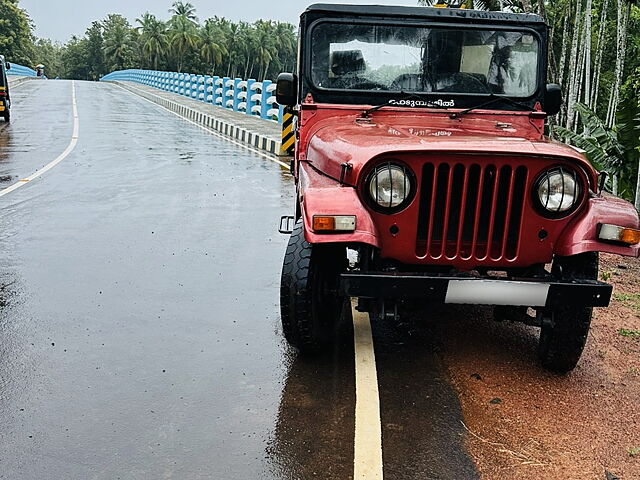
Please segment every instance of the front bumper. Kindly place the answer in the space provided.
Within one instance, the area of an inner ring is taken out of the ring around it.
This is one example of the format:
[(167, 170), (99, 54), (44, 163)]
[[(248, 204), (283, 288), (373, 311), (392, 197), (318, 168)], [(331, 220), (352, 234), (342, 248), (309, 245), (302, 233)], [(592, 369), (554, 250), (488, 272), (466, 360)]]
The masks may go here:
[(340, 280), (340, 289), (343, 294), (353, 297), (389, 299), (421, 299), (437, 303), (542, 307), (572, 306), (595, 307), (605, 307), (609, 304), (612, 292), (612, 286), (595, 280), (563, 281), (544, 279), (532, 279), (461, 277), (415, 274), (404, 274), (379, 272), (357, 273), (342, 273)]

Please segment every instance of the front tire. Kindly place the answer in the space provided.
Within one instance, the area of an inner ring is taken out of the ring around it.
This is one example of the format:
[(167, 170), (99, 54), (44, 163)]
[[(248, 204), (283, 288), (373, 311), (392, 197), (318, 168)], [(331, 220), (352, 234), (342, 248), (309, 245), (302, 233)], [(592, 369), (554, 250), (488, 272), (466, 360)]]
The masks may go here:
[[(567, 373), (575, 368), (580, 358), (586, 343), (592, 317), (593, 308), (567, 305), (550, 309), (546, 309), (541, 312), (542, 320), (538, 352), (539, 360), (544, 368), (557, 373)], [(579, 280), (596, 280), (598, 275), (598, 252), (588, 252), (582, 254), (566, 257), (557, 256), (554, 260), (552, 267), (552, 274), (558, 278), (566, 280), (574, 279)]]
[(10, 123), (10, 111), (8, 109), (4, 112), (3, 116), (6, 123)]
[(338, 294), (339, 275), (347, 266), (346, 247), (333, 244), (309, 244), (305, 239), (301, 218), (296, 224), (290, 237), (283, 264), (280, 294), (281, 318), (284, 336), (289, 343), (303, 353), (321, 351), (329, 345), (340, 327), (339, 322), (345, 298)]

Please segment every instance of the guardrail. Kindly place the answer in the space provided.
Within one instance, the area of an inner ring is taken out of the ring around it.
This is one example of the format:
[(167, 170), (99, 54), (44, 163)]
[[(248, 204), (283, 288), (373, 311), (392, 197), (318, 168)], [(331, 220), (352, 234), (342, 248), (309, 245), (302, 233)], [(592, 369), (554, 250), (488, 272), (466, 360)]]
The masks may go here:
[(7, 75), (11, 75), (31, 77), (37, 77), (36, 71), (28, 67), (10, 62), (11, 68), (6, 71)]
[(269, 80), (259, 82), (253, 79), (244, 80), (240, 78), (234, 78), (183, 73), (133, 69), (112, 72), (101, 78), (100, 81), (131, 81), (188, 97), (200, 101), (238, 112), (282, 123), (283, 113), (283, 107), (276, 103), (275, 91), (276, 84)]

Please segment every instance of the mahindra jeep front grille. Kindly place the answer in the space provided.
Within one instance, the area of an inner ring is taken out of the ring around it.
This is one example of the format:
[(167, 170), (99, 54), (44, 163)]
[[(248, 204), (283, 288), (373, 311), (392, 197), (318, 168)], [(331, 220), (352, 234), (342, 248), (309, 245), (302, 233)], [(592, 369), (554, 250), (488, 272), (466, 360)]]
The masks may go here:
[(420, 194), (420, 201), (416, 248), (416, 255), (421, 258), (479, 260), (513, 260), (517, 257), (527, 180), (527, 167), (495, 164), (457, 163), (431, 162), (423, 166)]

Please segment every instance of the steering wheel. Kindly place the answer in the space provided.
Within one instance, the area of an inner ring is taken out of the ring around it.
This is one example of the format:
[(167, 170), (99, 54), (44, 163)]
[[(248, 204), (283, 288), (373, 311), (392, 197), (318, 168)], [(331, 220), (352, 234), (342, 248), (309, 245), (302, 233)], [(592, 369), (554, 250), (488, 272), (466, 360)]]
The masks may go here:
[(467, 78), (472, 80), (478, 85), (479, 85), (484, 93), (492, 93), (487, 85), (481, 80), (477, 77), (472, 74), (465, 72), (456, 72), (455, 76), (459, 78)]
[(385, 90), (388, 88), (387, 86), (373, 81), (368, 80), (359, 81), (355, 82), (347, 87), (349, 89), (372, 90)]

